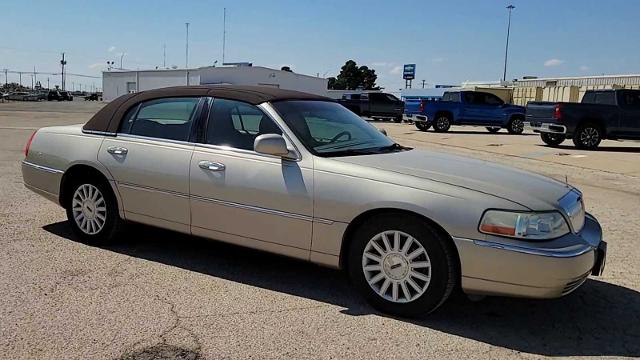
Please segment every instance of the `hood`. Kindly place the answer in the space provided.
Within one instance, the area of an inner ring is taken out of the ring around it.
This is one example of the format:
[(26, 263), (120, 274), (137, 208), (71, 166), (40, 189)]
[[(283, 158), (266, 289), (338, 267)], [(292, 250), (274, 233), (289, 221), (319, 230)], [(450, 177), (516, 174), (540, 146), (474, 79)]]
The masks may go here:
[(558, 200), (570, 191), (571, 187), (566, 184), (547, 177), (485, 161), (454, 155), (414, 149), (414, 150), (383, 154), (344, 157), (332, 158), (337, 161), (354, 164), (437, 182), (445, 183), (483, 193), (510, 201), (532, 210), (549, 210), (558, 209)]

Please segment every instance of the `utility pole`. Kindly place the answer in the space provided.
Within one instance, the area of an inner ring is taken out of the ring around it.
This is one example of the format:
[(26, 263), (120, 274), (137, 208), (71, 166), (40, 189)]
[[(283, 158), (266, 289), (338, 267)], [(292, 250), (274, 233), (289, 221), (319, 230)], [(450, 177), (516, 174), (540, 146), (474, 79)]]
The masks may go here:
[[(34, 84), (34, 85), (37, 84), (37, 77), (36, 68), (34, 64), (33, 70)], [(34, 88), (35, 90), (35, 87)]]
[(166, 43), (164, 43), (163, 46), (163, 69), (166, 69)]
[(65, 54), (66, 53), (62, 52), (62, 58), (60, 62), (62, 68), (61, 77), (61, 86), (63, 92), (65, 89), (65, 66), (67, 63), (65, 59)]
[(508, 25), (506, 41), (505, 52), (504, 64), (503, 81), (504, 83), (506, 80), (507, 65), (508, 53), (509, 42), (510, 30), (511, 16), (512, 10), (516, 7), (511, 4), (505, 8), (509, 9), (508, 10)]
[(223, 8), (223, 35), (222, 54), (222, 65), (226, 64), (225, 63), (225, 57), (226, 37), (226, 8)]
[(185, 68), (188, 68), (188, 64), (189, 46), (189, 27), (190, 23), (188, 22), (185, 23), (186, 27), (186, 39), (185, 58)]
[(8, 83), (8, 69), (4, 68), (6, 69), (3, 69), (5, 76), (5, 87), (7, 87)]
[(21, 88), (22, 86), (22, 78), (21, 80), (22, 76), (22, 72), (19, 72), (19, 83)]
[(427, 80), (422, 80), (422, 87), (424, 90), (425, 86), (425, 81)]
[(72, 82), (72, 91), (76, 92), (75, 91), (75, 82)]
[(50, 79), (51, 78), (47, 77), (47, 88), (49, 91), (50, 87)]

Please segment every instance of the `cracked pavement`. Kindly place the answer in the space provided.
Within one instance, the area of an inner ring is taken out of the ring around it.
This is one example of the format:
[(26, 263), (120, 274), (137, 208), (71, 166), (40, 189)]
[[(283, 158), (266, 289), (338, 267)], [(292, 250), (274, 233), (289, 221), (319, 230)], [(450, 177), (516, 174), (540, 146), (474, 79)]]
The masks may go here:
[(587, 207), (601, 222), (610, 248), (604, 277), (590, 279), (572, 295), (556, 300), (489, 298), (474, 303), (457, 296), (431, 316), (418, 319), (396, 319), (376, 312), (358, 297), (343, 273), (294, 260), (143, 226), (132, 226), (118, 243), (100, 249), (76, 242), (65, 222), (64, 210), (23, 188), (20, 172), (23, 145), (34, 127), (85, 122), (102, 104), (78, 102), (44, 104), (0, 103), (0, 355), (9, 358), (122, 359), (313, 358), (535, 358), (547, 356), (576, 356), (640, 357), (640, 268), (638, 238), (640, 207), (640, 144), (604, 141), (604, 152), (586, 152), (569, 148), (555, 149), (539, 146), (538, 136), (489, 135), (481, 129), (454, 128), (455, 133), (440, 134), (419, 132), (409, 124), (374, 123), (403, 145), (458, 153), (503, 163), (562, 179), (577, 185), (585, 194)]

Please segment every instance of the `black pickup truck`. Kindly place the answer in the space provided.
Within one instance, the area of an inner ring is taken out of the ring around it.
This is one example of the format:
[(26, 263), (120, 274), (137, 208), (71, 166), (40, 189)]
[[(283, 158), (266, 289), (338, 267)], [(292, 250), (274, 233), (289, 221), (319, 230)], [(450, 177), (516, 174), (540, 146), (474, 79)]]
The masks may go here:
[(603, 139), (640, 139), (640, 90), (614, 89), (616, 90), (590, 90), (585, 93), (581, 103), (528, 102), (526, 109), (526, 123), (533, 131), (541, 134), (542, 141), (551, 146), (556, 146), (562, 143), (565, 139), (572, 138), (575, 146), (581, 149), (596, 149)]
[(358, 115), (375, 118), (391, 118), (396, 122), (401, 122), (403, 118), (404, 106), (404, 102), (391, 94), (378, 92), (373, 92), (369, 93), (360, 93), (344, 94), (338, 102)]

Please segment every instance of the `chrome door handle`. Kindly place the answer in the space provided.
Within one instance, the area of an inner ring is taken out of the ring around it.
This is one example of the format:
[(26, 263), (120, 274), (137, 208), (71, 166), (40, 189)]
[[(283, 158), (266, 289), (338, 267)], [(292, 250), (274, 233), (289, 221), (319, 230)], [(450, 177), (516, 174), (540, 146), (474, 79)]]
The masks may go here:
[(128, 149), (123, 147), (109, 147), (108, 149), (107, 147), (107, 152), (113, 155), (125, 155), (128, 153)]
[(200, 161), (198, 166), (202, 169), (210, 171), (224, 171), (225, 169), (225, 165), (221, 163), (214, 162), (208, 161)]

